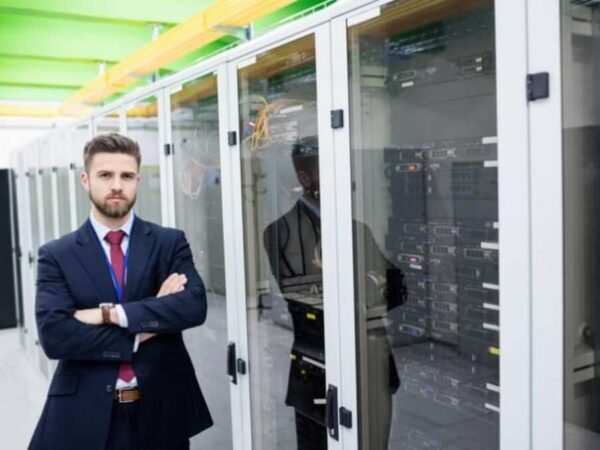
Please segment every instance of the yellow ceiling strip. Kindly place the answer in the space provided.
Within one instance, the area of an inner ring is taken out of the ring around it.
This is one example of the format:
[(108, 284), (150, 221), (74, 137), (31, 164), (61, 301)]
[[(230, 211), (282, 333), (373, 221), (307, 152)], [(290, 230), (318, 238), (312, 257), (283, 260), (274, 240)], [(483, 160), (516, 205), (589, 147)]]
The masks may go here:
[(246, 26), (254, 21), (295, 1), (296, 0), (218, 0), (188, 20), (167, 31), (156, 40), (148, 44), (93, 80), (70, 97), (61, 107), (61, 113), (65, 115), (81, 114), (81, 109), (98, 103), (110, 95), (123, 89), (140, 78), (148, 75), (169, 63), (222, 37), (225, 33), (214, 30), (214, 26)]
[(145, 118), (156, 118), (158, 115), (158, 107), (156, 101), (148, 105), (135, 106), (127, 110), (126, 114), (127, 118), (136, 118), (140, 117)]
[(7, 104), (0, 104), (0, 116), (19, 117), (24, 117), (37, 118), (44, 117), (44, 118), (57, 116), (60, 109), (58, 106), (42, 106), (33, 104), (31, 105)]

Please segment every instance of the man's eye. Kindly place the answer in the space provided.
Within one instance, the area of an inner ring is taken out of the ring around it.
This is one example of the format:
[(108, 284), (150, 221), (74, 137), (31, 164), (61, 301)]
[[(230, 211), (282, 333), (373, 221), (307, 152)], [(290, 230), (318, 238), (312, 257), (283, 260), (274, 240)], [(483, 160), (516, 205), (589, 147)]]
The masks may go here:
[(107, 173), (104, 173), (100, 174), (100, 177), (103, 178), (108, 178), (109, 176), (109, 174)]

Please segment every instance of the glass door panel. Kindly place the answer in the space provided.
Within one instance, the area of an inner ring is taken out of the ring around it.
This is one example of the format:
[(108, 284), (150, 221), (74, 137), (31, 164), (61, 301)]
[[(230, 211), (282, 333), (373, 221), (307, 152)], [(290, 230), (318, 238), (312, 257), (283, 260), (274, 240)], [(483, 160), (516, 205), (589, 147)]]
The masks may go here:
[(253, 448), (264, 450), (279, 449), (323, 449), (328, 446), (325, 425), (325, 366), (321, 252), (321, 231), (319, 189), (319, 146), (317, 128), (315, 38), (311, 35), (259, 55), (239, 66), (238, 77), (239, 93), (242, 199), (246, 280), (250, 389)]
[(71, 169), (68, 167), (61, 166), (57, 168), (57, 179), (58, 201), (59, 236), (62, 236), (71, 231), (71, 212), (70, 199), (69, 176), (71, 176)]
[(158, 125), (158, 105), (156, 97), (149, 97), (129, 108), (126, 113), (126, 135), (135, 140), (139, 145), (142, 157), (140, 171), (141, 179), (138, 191), (138, 196), (135, 207), (135, 211), (141, 218), (158, 224), (162, 223), (161, 208), (161, 194), (159, 152), (160, 148)]
[(193, 253), (194, 261), (206, 287), (209, 313), (207, 321), (203, 326), (186, 331), (184, 337), (208, 403), (215, 425), (192, 440), (192, 449), (232, 449), (230, 385), (228, 378), (224, 376), (228, 338), (223, 239), (223, 222), (221, 192), (221, 173), (219, 135), (219, 114), (216, 76), (209, 75), (184, 84), (181, 89), (171, 95), (171, 134), (174, 147), (173, 161), (174, 169), (176, 226), (185, 231)]
[(600, 76), (600, 9), (597, 2), (561, 1), (562, 16), (561, 20), (563, 136), (564, 222), (564, 366), (564, 391), (565, 449), (582, 450), (600, 448), (600, 304), (598, 299), (600, 259), (598, 232), (600, 228), (600, 215), (596, 203), (600, 185), (600, 154), (598, 144), (600, 140), (600, 103), (595, 95), (598, 76)]
[[(30, 166), (27, 171), (29, 183), (29, 190), (30, 216), (30, 220), (32, 244), (32, 255), (36, 262), (37, 260), (37, 253), (40, 246), (40, 229), (38, 207), (38, 194), (37, 196), (38, 189), (37, 185), (40, 181), (38, 178), (38, 169), (34, 166)], [(35, 269), (33, 273), (36, 273)]]
[(399, 1), (381, 7), (379, 16), (348, 27), (354, 261), (360, 448), (372, 450), (410, 448), (499, 449), (499, 353), (498, 206), (497, 178), (495, 42), (494, 2), (481, 0), (466, 2), (442, 1), (435, 2)]
[(101, 134), (116, 133), (120, 133), (120, 118), (119, 111), (114, 111), (112, 112), (100, 117), (96, 121), (95, 126), (96, 130), (95, 133), (96, 135)]
[[(45, 165), (40, 171), (41, 172), (42, 194), (42, 209), (44, 217), (44, 243), (56, 238), (54, 231), (54, 204), (52, 192), (53, 192), (52, 185), (52, 167)], [(49, 151), (48, 146), (43, 150)]]
[(73, 129), (70, 141), (70, 155), (75, 168), (71, 174), (74, 178), (75, 190), (76, 212), (76, 219), (77, 226), (82, 225), (89, 216), (90, 212), (90, 203), (89, 196), (81, 184), (80, 179), (80, 175), (84, 168), (83, 154), (85, 145), (91, 138), (91, 130), (89, 124), (81, 124)]

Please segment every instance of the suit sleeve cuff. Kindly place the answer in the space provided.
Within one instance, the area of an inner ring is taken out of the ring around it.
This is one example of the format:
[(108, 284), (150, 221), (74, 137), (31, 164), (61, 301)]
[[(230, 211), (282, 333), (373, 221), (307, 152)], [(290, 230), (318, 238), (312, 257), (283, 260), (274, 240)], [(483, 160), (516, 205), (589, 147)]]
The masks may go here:
[[(119, 326), (123, 328), (127, 328), (128, 326), (128, 319), (126, 314), (122, 306), (123, 305), (117, 304), (115, 307), (118, 318), (119, 324)], [(136, 343), (138, 342), (138, 338), (136, 335)], [(134, 353), (137, 349), (137, 347), (134, 347)]]
[(140, 335), (139, 333), (135, 335), (134, 347), (133, 348), (133, 353), (136, 353), (138, 350), (140, 343)]

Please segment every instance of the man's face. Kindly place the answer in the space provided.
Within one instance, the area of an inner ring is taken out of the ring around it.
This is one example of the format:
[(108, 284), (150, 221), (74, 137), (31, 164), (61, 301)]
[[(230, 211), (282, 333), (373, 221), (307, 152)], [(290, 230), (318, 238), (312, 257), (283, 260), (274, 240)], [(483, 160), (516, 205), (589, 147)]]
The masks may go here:
[(135, 203), (139, 177), (136, 159), (132, 156), (125, 154), (99, 153), (94, 155), (89, 165), (89, 170), (81, 173), (81, 181), (84, 188), (88, 191), (91, 202), (100, 213), (106, 217), (119, 219), (127, 215)]
[(319, 199), (319, 192), (320, 188), (319, 183), (319, 174), (318, 157), (309, 157), (301, 169), (297, 168), (297, 177), (301, 185), (303, 186), (305, 194), (317, 200)]

